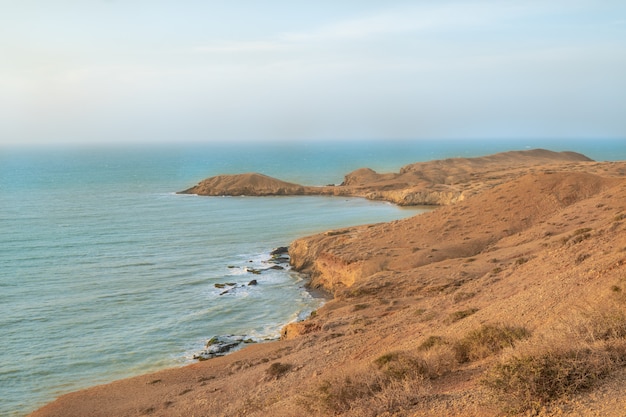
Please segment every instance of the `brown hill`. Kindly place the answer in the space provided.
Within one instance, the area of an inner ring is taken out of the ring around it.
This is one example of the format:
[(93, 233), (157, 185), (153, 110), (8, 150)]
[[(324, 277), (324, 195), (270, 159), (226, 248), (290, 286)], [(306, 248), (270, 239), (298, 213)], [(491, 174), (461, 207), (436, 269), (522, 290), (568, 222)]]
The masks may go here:
[(261, 196), (284, 195), (300, 195), (304, 193), (304, 187), (299, 185), (279, 180), (262, 174), (254, 173), (244, 173), (246, 174), (226, 175), (222, 175), (209, 178), (202, 181), (197, 185), (181, 192), (184, 194), (194, 194), (210, 196)]
[(205, 179), (196, 186), (181, 193), (215, 196), (227, 195), (232, 196), (246, 195), (251, 196), (284, 195), (321, 195), (354, 196), (377, 200), (389, 201), (399, 205), (445, 205), (452, 204), (478, 192), (484, 188), (489, 188), (515, 177), (528, 173), (548, 164), (554, 167), (561, 166), (566, 170), (568, 164), (585, 162), (594, 163), (584, 155), (571, 152), (556, 152), (539, 149), (534, 150), (505, 152), (479, 158), (456, 158), (411, 164), (402, 168), (399, 173), (378, 173), (368, 168), (361, 168), (346, 175), (344, 181), (338, 186), (313, 187), (289, 183), (260, 174), (222, 175)]
[(451, 205), (405, 220), (336, 230), (296, 240), (290, 247), (293, 267), (311, 274), (311, 286), (328, 289), (333, 298), (307, 320), (284, 327), (282, 341), (254, 345), (227, 356), (185, 367), (133, 378), (67, 395), (38, 411), (32, 416), (181, 416), (204, 415), (227, 416), (290, 416), (313, 415), (380, 416), (492, 416), (517, 415), (622, 417), (626, 408), (626, 171), (626, 162), (599, 163), (584, 161), (506, 167), (472, 177), (474, 193)]

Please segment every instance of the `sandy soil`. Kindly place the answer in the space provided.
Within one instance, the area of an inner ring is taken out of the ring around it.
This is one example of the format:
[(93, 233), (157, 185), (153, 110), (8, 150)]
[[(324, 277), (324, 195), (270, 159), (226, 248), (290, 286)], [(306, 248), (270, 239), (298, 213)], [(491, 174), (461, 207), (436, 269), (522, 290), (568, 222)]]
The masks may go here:
[[(293, 267), (311, 275), (311, 286), (329, 291), (334, 297), (305, 321), (285, 326), (282, 341), (253, 345), (232, 354), (182, 368), (170, 369), (68, 394), (32, 414), (36, 416), (291, 416), (314, 415), (388, 416), (492, 416), (515, 415), (567, 416), (623, 416), (626, 409), (626, 369), (621, 361), (582, 388), (516, 410), (483, 381), (497, 365), (530, 352), (546, 352), (561, 346), (591, 345), (590, 317), (602, 315), (604, 322), (626, 314), (626, 162), (594, 162), (577, 154), (530, 151), (505, 153), (482, 158), (439, 161), (410, 165), (397, 174), (379, 174), (364, 169), (348, 175), (343, 186), (321, 188), (394, 201), (402, 195), (438, 196), (442, 207), (426, 214), (395, 222), (340, 229), (300, 239), (289, 246)], [(486, 324), (522, 328), (528, 335), (508, 347), (461, 360), (455, 346)], [(610, 340), (616, 347), (623, 345), (626, 330)]]

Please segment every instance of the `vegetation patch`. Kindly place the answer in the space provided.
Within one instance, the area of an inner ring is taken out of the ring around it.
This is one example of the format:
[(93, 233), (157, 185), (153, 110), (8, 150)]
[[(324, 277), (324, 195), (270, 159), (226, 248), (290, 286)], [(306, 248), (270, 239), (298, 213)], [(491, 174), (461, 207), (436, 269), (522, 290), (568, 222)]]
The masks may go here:
[(285, 363), (275, 362), (270, 365), (266, 372), (267, 377), (271, 379), (277, 379), (281, 377), (293, 368), (293, 365)]
[(449, 324), (456, 322), (474, 314), (480, 309), (476, 308), (472, 308), (470, 309), (462, 310), (451, 313), (450, 314), (446, 319), (446, 323)]
[(475, 296), (477, 294), (474, 292), (465, 292), (461, 291), (456, 293), (455, 294), (453, 298), (454, 302), (457, 303), (471, 298)]
[(304, 405), (310, 411), (315, 412), (335, 413), (337, 414), (346, 412), (352, 408), (355, 403), (365, 398), (370, 397), (383, 390), (383, 382), (378, 376), (366, 373), (357, 373), (347, 376), (338, 376), (334, 378), (326, 380), (319, 384), (314, 392), (310, 393), (304, 397)]
[(530, 332), (526, 329), (522, 327), (515, 327), (496, 325), (483, 325), (483, 326), (466, 334), (463, 338), (453, 344), (456, 358), (459, 363), (463, 363), (483, 359), (499, 352), (508, 347), (512, 347), (517, 341), (530, 337)]
[(597, 382), (619, 367), (624, 366), (626, 359), (626, 344), (604, 344), (600, 346), (566, 349), (558, 348), (537, 354), (524, 354), (515, 356), (493, 367), (486, 375), (483, 380), (484, 385), (491, 389), (510, 411), (515, 412), (532, 410), (536, 411), (549, 402), (591, 387)]
[(304, 393), (299, 401), (311, 415), (338, 415), (346, 413), (357, 416), (405, 415), (406, 410), (410, 410), (419, 400), (426, 390), (421, 378), (412, 378), (398, 379), (390, 378), (375, 370), (353, 372), (349, 375), (338, 375), (324, 381), (317, 386), (315, 390)]
[(433, 336), (435, 335), (431, 336), (430, 336), (423, 342), (418, 346), (418, 350), (421, 351), (427, 351), (431, 349), (436, 346), (439, 346), (448, 344), (448, 343), (443, 337), (439, 336)]
[(526, 349), (512, 353), (509, 357), (491, 368), (484, 376), (483, 382), (505, 406), (510, 412), (531, 411), (535, 412), (548, 403), (558, 399), (592, 387), (599, 381), (626, 365), (626, 311), (623, 304), (618, 301), (604, 302), (588, 312), (583, 312), (580, 321), (571, 326), (569, 334), (563, 335), (547, 344), (528, 345)]
[(417, 378), (428, 377), (429, 375), (428, 369), (426, 364), (422, 359), (403, 352), (392, 352), (381, 356), (374, 361), (374, 364), (381, 373), (386, 377), (392, 379), (405, 379), (409, 378), (413, 379)]

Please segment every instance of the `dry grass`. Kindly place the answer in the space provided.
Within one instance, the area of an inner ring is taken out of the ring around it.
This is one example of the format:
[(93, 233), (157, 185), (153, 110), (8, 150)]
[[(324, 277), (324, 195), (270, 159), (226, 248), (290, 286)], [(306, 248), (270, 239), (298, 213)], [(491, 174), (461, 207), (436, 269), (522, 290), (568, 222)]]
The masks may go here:
[(418, 346), (418, 350), (421, 351), (427, 351), (436, 346), (449, 344), (448, 343), (443, 337), (439, 336), (431, 335), (433, 336), (430, 336), (423, 342)]
[(484, 375), (483, 382), (509, 412), (536, 411), (548, 403), (592, 387), (599, 381), (626, 365), (626, 311), (623, 304), (618, 302), (604, 302), (591, 309), (573, 315), (569, 331), (547, 335), (547, 340), (542, 343), (535, 340), (523, 348), (517, 349), (499, 363), (495, 365)]
[(451, 324), (455, 322), (463, 319), (476, 313), (479, 310), (476, 308), (471, 308), (469, 309), (457, 311), (454, 312), (449, 314), (445, 321), (446, 324)]
[(486, 373), (483, 382), (510, 411), (517, 412), (529, 410), (537, 410), (549, 402), (591, 387), (598, 381), (626, 363), (626, 344), (623, 340), (619, 343), (602, 342), (584, 347), (570, 347), (566, 344), (548, 349), (542, 352), (517, 354), (498, 364)]
[(346, 374), (340, 373), (326, 379), (313, 390), (302, 395), (300, 403), (310, 415), (331, 415), (348, 414), (352, 416), (374, 417), (387, 413), (395, 415), (401, 411), (409, 409), (418, 402), (420, 397), (427, 391), (428, 387), (427, 381), (418, 373), (413, 373), (408, 370), (392, 375), (371, 368)]
[(283, 376), (293, 368), (293, 365), (285, 363), (276, 362), (271, 364), (269, 368), (266, 371), (266, 377), (269, 379), (277, 379)]
[(495, 354), (508, 347), (512, 347), (516, 341), (530, 337), (530, 332), (526, 329), (522, 327), (515, 327), (499, 325), (484, 325), (479, 328), (468, 333), (460, 340), (453, 344), (453, 348), (455, 352), (457, 361), (463, 363), (483, 359)]
[(408, 353), (399, 351), (386, 353), (373, 361), (370, 367), (348, 373), (340, 373), (326, 379), (310, 391), (302, 396), (302, 404), (309, 413), (316, 415), (334, 415), (348, 413), (352, 416), (378, 416), (387, 413), (396, 414), (404, 410), (408, 410), (418, 402), (420, 398), (428, 389), (428, 380), (436, 375), (437, 367), (429, 367), (435, 362)]

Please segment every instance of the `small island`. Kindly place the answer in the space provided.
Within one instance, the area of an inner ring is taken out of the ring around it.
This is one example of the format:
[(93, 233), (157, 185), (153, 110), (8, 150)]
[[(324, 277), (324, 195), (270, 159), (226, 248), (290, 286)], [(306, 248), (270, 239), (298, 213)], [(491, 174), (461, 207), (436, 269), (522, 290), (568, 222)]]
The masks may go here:
[(410, 164), (396, 173), (380, 174), (366, 168), (349, 173), (341, 185), (317, 187), (294, 184), (257, 174), (212, 177), (183, 192), (201, 195), (333, 195), (361, 197), (404, 205), (438, 205), (438, 209), (403, 220), (341, 229), (299, 239), (289, 245), (290, 265), (310, 277), (309, 287), (327, 290), (333, 297), (306, 320), (285, 325), (280, 341), (253, 344), (233, 353), (183, 367), (123, 380), (65, 395), (31, 416), (302, 416), (307, 415), (386, 416), (423, 416), (582, 415), (623, 416), (626, 401), (626, 162), (596, 162), (578, 153), (532, 150), (509, 152), (477, 158), (461, 158)]

